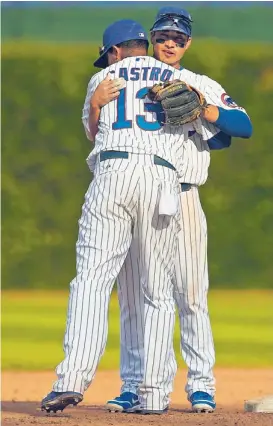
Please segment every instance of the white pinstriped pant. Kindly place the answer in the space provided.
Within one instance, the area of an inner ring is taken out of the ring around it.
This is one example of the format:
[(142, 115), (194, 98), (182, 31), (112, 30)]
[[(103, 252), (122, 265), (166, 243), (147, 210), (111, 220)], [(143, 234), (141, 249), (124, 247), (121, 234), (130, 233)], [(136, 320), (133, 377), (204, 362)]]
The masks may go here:
[[(174, 295), (179, 314), (180, 324), (180, 342), (182, 355), (188, 367), (188, 377), (185, 389), (189, 397), (194, 392), (199, 390), (207, 392), (211, 395), (215, 395), (215, 381), (212, 370), (215, 362), (215, 353), (207, 303), (207, 294), (209, 285), (207, 259), (207, 228), (206, 219), (200, 202), (199, 193), (197, 187), (192, 187), (189, 191), (181, 193), (181, 230), (178, 236), (178, 246), (176, 266), (176, 278)], [(142, 380), (145, 363), (143, 356), (143, 334), (144, 326), (137, 307), (142, 303), (143, 297), (139, 282), (139, 268), (133, 244), (128, 254), (124, 265), (118, 277), (118, 287), (121, 315), (121, 378), (123, 382), (122, 391), (130, 391), (137, 393)], [(165, 368), (163, 384), (166, 395), (169, 395), (173, 388), (173, 381), (177, 368), (173, 349), (169, 356), (169, 361)], [(144, 392), (141, 387), (140, 395), (144, 408), (158, 409), (148, 394)], [(134, 293), (127, 289), (133, 281)], [(159, 355), (155, 353), (155, 359)]]
[[(173, 192), (179, 205), (179, 187), (176, 174), (172, 169), (153, 165), (153, 156), (131, 154), (129, 159), (112, 159), (97, 163), (93, 180), (86, 194), (79, 225), (79, 236), (76, 246), (77, 274), (70, 284), (70, 293), (64, 342), (65, 359), (56, 367), (58, 379), (53, 386), (54, 392), (73, 391), (82, 393), (87, 389), (93, 378), (106, 344), (108, 328), (108, 310), (111, 291), (129, 250), (133, 235), (139, 263), (140, 280), (144, 298), (143, 303), (138, 306), (138, 315), (146, 328), (143, 337), (143, 355), (147, 361), (143, 369), (142, 378), (148, 391), (153, 388), (157, 389), (154, 396), (164, 405), (164, 394), (162, 382), (172, 345), (175, 316), (175, 307), (172, 282), (174, 275), (174, 269), (179, 223), (179, 207), (175, 216), (159, 215), (158, 207), (161, 194), (166, 189)], [(127, 282), (129, 292), (133, 292), (133, 282)], [(158, 359), (154, 360), (154, 352), (160, 355)]]

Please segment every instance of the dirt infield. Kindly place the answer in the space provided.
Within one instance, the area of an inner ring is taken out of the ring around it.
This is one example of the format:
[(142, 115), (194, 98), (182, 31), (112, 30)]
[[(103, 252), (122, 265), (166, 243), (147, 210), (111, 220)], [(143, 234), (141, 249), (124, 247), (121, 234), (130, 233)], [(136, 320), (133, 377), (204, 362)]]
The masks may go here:
[(144, 426), (168, 425), (225, 426), (273, 426), (273, 414), (247, 413), (243, 412), (244, 400), (265, 396), (273, 393), (273, 370), (265, 369), (258, 370), (228, 369), (215, 369), (217, 384), (217, 392), (216, 396), (217, 406), (216, 412), (212, 414), (192, 414), (185, 396), (184, 387), (186, 376), (186, 370), (179, 371), (176, 378), (171, 407), (168, 413), (161, 416), (151, 415), (119, 414), (109, 413), (104, 410), (103, 406), (106, 400), (119, 394), (120, 381), (118, 371), (110, 371), (98, 372), (94, 382), (85, 395), (84, 402), (77, 407), (67, 409), (61, 414), (47, 415), (39, 410), (39, 403), (42, 397), (51, 389), (52, 383), (55, 379), (54, 372), (2, 372), (2, 424), (11, 426), (34, 425), (50, 426), (54, 425), (77, 426), (116, 426), (120, 425), (129, 426), (140, 424)]

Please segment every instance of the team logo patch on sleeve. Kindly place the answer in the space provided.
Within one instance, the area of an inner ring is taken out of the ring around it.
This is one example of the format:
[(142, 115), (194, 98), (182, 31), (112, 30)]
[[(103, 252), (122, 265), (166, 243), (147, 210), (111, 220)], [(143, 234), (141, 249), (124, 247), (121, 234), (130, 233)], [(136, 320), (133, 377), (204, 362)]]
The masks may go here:
[(239, 107), (236, 103), (227, 93), (223, 93), (221, 96), (221, 100), (223, 103), (225, 105), (231, 108), (237, 108)]

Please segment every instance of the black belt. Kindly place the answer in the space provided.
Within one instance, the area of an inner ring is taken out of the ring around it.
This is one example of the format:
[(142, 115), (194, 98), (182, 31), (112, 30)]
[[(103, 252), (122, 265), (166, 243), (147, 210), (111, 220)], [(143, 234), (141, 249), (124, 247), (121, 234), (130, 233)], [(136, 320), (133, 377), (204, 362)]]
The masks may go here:
[[(100, 154), (100, 162), (110, 159), (117, 159), (119, 158), (124, 159), (128, 159), (129, 157), (129, 153), (125, 151), (116, 151), (112, 150), (110, 151), (102, 151)], [(170, 163), (162, 158), (156, 155), (154, 155), (154, 164), (169, 168), (173, 170), (176, 170), (174, 166)], [(192, 185), (188, 183), (181, 183), (181, 192), (185, 192), (190, 190)]]
[[(102, 151), (100, 154), (100, 162), (110, 159), (115, 159), (119, 158), (128, 159), (129, 157), (129, 153), (124, 151)], [(169, 168), (173, 170), (176, 170), (174, 166), (170, 163), (162, 158), (157, 156), (158, 155), (154, 155), (154, 164)]]

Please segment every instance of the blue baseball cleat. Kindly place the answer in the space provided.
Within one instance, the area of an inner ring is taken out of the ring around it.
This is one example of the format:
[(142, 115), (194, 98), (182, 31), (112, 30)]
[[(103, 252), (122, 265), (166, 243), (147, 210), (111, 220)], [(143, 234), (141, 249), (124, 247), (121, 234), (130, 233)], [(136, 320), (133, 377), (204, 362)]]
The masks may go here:
[(189, 399), (192, 405), (192, 409), (194, 412), (201, 413), (209, 413), (214, 411), (216, 407), (216, 404), (213, 397), (207, 393), (202, 391), (197, 391), (193, 393)]
[(137, 394), (130, 392), (123, 392), (120, 396), (115, 398), (112, 400), (108, 400), (106, 404), (106, 409), (112, 412), (122, 412), (131, 413), (139, 411), (141, 406)]
[(52, 411), (55, 413), (59, 410), (61, 411), (69, 405), (76, 405), (83, 400), (83, 395), (80, 393), (68, 391), (66, 392), (56, 392), (52, 391), (42, 400), (41, 404), (41, 408), (42, 412), (44, 410), (48, 412)]

